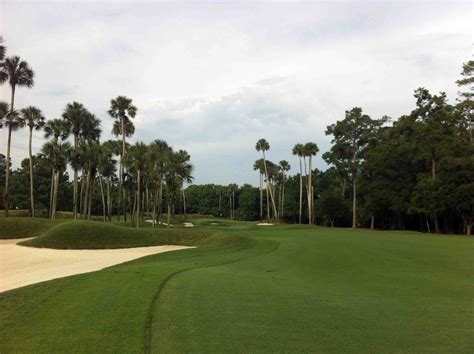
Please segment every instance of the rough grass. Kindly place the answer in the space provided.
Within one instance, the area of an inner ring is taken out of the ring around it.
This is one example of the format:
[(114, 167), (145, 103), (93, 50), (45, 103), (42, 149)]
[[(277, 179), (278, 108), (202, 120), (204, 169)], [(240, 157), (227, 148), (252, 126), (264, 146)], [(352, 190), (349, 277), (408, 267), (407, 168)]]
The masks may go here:
[(121, 226), (102, 222), (90, 221), (69, 221), (57, 225), (44, 233), (40, 236), (28, 241), (24, 241), (20, 244), (26, 246), (45, 248), (64, 249), (107, 249), (137, 247), (165, 245), (195, 245), (204, 242), (212, 233), (211, 231), (202, 229), (198, 230), (178, 229), (139, 229)]
[(38, 236), (51, 228), (56, 225), (60, 224), (63, 220), (54, 220), (37, 218), (15, 217), (7, 217), (9, 218), (2, 217), (0, 220), (0, 239), (12, 239), (33, 237)]
[(472, 352), (474, 347), (474, 314), (472, 304), (474, 293), (473, 262), (474, 240), (466, 238), (429, 236), (408, 232), (378, 232), (286, 226), (259, 228), (243, 223), (231, 223), (199, 248), (154, 255), (96, 272), (46, 282), (0, 294), (0, 352), (82, 352), (307, 352), (346, 353), (433, 352), (465, 353)]

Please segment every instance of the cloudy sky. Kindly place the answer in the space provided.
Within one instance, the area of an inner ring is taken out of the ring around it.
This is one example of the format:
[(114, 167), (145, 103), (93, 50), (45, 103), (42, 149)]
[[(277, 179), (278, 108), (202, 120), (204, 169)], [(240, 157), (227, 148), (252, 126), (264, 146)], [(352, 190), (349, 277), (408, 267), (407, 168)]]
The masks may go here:
[[(329, 149), (331, 139), (324, 134), (326, 126), (343, 118), (345, 110), (358, 105), (374, 118), (388, 115), (395, 118), (410, 111), (414, 106), (413, 90), (420, 86), (447, 93), (451, 101), (455, 100), (457, 91), (454, 81), (458, 78), (462, 63), (472, 57), (472, 2), (466, 2), (282, 2), (146, 2), (135, 3), (119, 1), (88, 2), (20, 2), (0, 0), (0, 32), (7, 46), (7, 55), (18, 55), (29, 62), (37, 75), (33, 89), (18, 88), (15, 106), (37, 105), (48, 118), (58, 118), (67, 103), (75, 100), (83, 103), (102, 120), (104, 140), (110, 138), (111, 119), (106, 113), (112, 98), (122, 94), (132, 98), (139, 112), (135, 120), (136, 134), (130, 141), (164, 139), (174, 147), (187, 149), (195, 166), (195, 183), (258, 183), (258, 177), (251, 167), (259, 156), (254, 147), (258, 138), (265, 137), (272, 147), (267, 156), (272, 161), (288, 160), (296, 173), (297, 162), (290, 152), (296, 142), (316, 141), (322, 153)], [(12, 155), (15, 167), (27, 154), (27, 131), (13, 133)], [(4, 128), (0, 133), (0, 150), (6, 152), (6, 132)], [(11, 90), (4, 84), (0, 90), (2, 100), (9, 100)], [(40, 133), (34, 138), (35, 152), (44, 142)], [(318, 156), (317, 167), (326, 168)]]

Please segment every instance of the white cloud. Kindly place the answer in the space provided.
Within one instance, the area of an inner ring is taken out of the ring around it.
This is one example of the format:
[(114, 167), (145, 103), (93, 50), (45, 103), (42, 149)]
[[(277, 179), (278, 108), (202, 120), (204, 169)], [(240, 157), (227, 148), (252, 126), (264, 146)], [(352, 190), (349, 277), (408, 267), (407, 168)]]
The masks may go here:
[[(0, 28), (8, 48), (8, 55), (18, 54), (32, 65), (36, 73), (36, 86), (30, 90), (21, 88), (17, 90), (17, 106), (37, 105), (51, 118), (59, 117), (66, 103), (75, 100), (82, 102), (103, 120), (104, 137), (108, 139), (112, 120), (106, 114), (110, 99), (120, 94), (130, 96), (139, 109), (134, 140), (150, 141), (162, 137), (175, 147), (188, 149), (196, 166), (196, 182), (254, 182), (253, 161), (259, 157), (254, 148), (255, 140), (265, 136), (271, 143), (270, 158), (277, 161), (285, 158), (297, 166), (290, 149), (296, 142), (317, 141), (322, 152), (329, 147), (329, 138), (323, 134), (326, 126), (342, 118), (346, 109), (359, 105), (374, 118), (387, 114), (395, 118), (413, 108), (412, 91), (420, 85), (436, 91), (443, 90), (454, 100), (455, 85), (461, 66), (471, 55), (471, 26), (470, 3), (386, 3), (382, 2), (330, 3), (146, 3), (104, 2), (46, 3), (2, 2)], [(15, 166), (26, 154), (26, 130), (14, 134), (13, 153)], [(5, 150), (6, 136), (4, 131), (0, 133), (1, 151)], [(9, 89), (4, 85), (0, 91), (3, 99), (9, 98)], [(39, 137), (34, 141), (37, 151), (42, 141)]]

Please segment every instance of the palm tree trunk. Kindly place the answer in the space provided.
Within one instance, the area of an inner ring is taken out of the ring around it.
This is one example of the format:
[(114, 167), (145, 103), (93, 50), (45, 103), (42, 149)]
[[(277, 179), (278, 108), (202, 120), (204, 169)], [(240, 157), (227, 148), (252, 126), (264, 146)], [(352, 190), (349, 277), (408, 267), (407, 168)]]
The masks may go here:
[[(78, 173), (77, 168), (74, 168), (74, 176), (73, 195), (73, 216), (74, 220), (77, 220), (77, 203), (78, 183)], [(78, 135), (74, 135), (74, 149), (76, 153), (77, 151), (78, 139)]]
[(104, 191), (102, 179), (102, 177), (99, 173), (98, 177), (100, 186), (102, 200), (103, 210), (103, 219), (105, 223), (107, 221), (106, 214), (106, 207)]
[(282, 191), (282, 207), (281, 216), (283, 222), (284, 214), (284, 209), (285, 193), (285, 185), (283, 180)]
[(11, 142), (12, 128), (9, 124), (8, 131), (7, 153), (6, 160), (6, 168), (5, 185), (4, 198), (5, 216), (8, 217), (9, 215), (9, 188), (10, 166), (10, 156)]
[(132, 227), (134, 226), (134, 222), (136, 211), (136, 209), (137, 193), (135, 189), (134, 195), (134, 199), (132, 208), (130, 218), (130, 227)]
[(353, 201), (352, 205), (353, 211), (352, 224), (352, 228), (357, 228), (357, 181), (356, 174), (354, 174), (353, 183)]
[[(90, 220), (91, 216), (92, 196), (93, 198), (94, 185), (95, 179), (91, 177), (93, 176), (91, 175), (90, 180), (89, 198), (88, 201), (88, 210), (87, 219)], [(89, 173), (91, 174), (91, 172)]]
[(267, 188), (269, 188), (270, 192), (270, 198), (271, 198), (274, 215), (273, 214), (275, 221), (278, 219), (278, 213), (277, 213), (275, 201), (273, 193), (271, 188), (269, 184), (268, 177), (268, 173), (266, 163), (265, 153), (263, 150), (263, 155), (265, 172), (267, 179)]
[[(8, 135), (7, 149), (6, 166), (5, 187), (4, 196), (4, 200), (5, 216), (8, 217), (9, 215), (9, 185), (10, 165), (9, 167), (10, 159), (11, 137), (12, 130), (11, 126), (9, 126)], [(12, 86), (11, 96), (10, 113), (13, 113), (14, 109), (14, 108), (15, 85)]]
[(299, 201), (299, 224), (303, 223), (302, 222), (302, 202), (303, 190), (303, 186), (302, 167), (302, 161), (301, 157), (299, 157), (300, 169), (300, 182)]
[(110, 180), (108, 177), (106, 180), (106, 184), (107, 202), (107, 219), (110, 223), (111, 221), (112, 203), (110, 189)]
[(59, 175), (60, 171), (58, 170), (55, 171), (54, 183), (53, 202), (52, 219), (55, 219), (56, 217), (57, 203), (57, 196), (59, 180)]
[(33, 218), (35, 217), (34, 198), (34, 190), (33, 171), (32, 150), (32, 137), (33, 127), (30, 127), (29, 136), (29, 166), (30, 192), (31, 212), (31, 217)]
[(312, 225), (312, 174), (312, 156), (310, 155), (308, 159), (308, 168), (309, 172), (307, 182), (307, 189), (308, 209), (308, 225)]
[(136, 227), (139, 228), (140, 226), (140, 211), (141, 203), (140, 205), (141, 191), (141, 172), (138, 168), (137, 175), (137, 199), (138, 197), (137, 204), (137, 212)]
[(155, 228), (155, 225), (157, 221), (156, 216), (156, 210), (158, 195), (158, 189), (157, 187), (153, 196), (153, 203), (152, 220), (152, 228)]
[(169, 202), (168, 201), (167, 214), (167, 225), (168, 229), (170, 227), (171, 215), (171, 206)]
[(183, 187), (182, 191), (183, 205), (184, 217), (185, 222), (186, 220), (187, 215), (186, 212), (186, 202), (185, 191)]
[(266, 187), (266, 191), (265, 189), (266, 197), (266, 201), (267, 203), (266, 207), (267, 215), (267, 222), (270, 222), (270, 203), (268, 189), (267, 184)]
[(160, 182), (159, 198), (158, 207), (158, 220), (159, 222), (163, 222), (163, 216), (162, 218), (163, 212), (163, 180), (161, 177)]
[(371, 219), (371, 224), (370, 229), (373, 230), (374, 230), (374, 220), (375, 218), (373, 213), (372, 212)]
[(261, 172), (260, 173), (260, 207), (260, 221), (264, 220), (263, 219), (263, 176)]
[(49, 211), (49, 215), (50, 219), (52, 217), (53, 203), (54, 185), (55, 174), (55, 170), (53, 167), (52, 172), (51, 179), (50, 194)]

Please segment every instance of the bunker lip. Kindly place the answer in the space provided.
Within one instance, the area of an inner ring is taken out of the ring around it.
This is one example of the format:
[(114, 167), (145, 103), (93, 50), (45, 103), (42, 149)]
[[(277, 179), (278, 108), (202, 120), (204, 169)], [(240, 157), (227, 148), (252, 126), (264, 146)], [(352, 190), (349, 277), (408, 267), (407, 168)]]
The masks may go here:
[(27, 240), (23, 238), (17, 239), (0, 240), (0, 292), (10, 290), (32, 284), (73, 275), (97, 271), (118, 264), (126, 262), (149, 255), (195, 247), (169, 245), (112, 249), (62, 250), (21, 246), (16, 243)]

